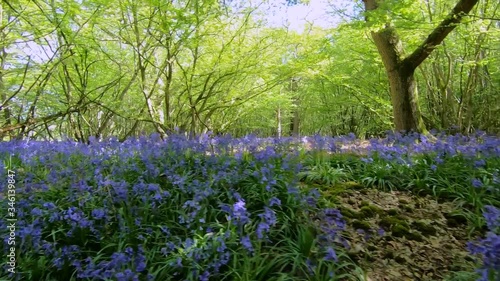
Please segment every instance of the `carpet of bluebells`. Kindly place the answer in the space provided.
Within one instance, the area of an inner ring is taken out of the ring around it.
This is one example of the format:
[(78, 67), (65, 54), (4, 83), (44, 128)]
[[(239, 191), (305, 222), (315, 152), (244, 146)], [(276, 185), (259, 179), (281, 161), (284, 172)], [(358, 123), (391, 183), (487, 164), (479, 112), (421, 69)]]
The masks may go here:
[(470, 218), (470, 224), (483, 232), (483, 239), (469, 242), (469, 250), (478, 260), (478, 280), (499, 280), (500, 274), (500, 139), (480, 133), (470, 136), (435, 134), (431, 136), (391, 134), (386, 137), (370, 140), (363, 145), (354, 136), (293, 138), (260, 138), (249, 136), (242, 138), (200, 136), (195, 138), (173, 135), (163, 140), (157, 135), (119, 142), (113, 138), (101, 141), (90, 139), (88, 144), (71, 142), (14, 141), (0, 143), (2, 199), (7, 197), (7, 169), (16, 171), (16, 256), (15, 273), (9, 273), (8, 254), (7, 202), (1, 209), (0, 230), (3, 240), (2, 279), (17, 280), (304, 280), (360, 280), (359, 269), (349, 259), (344, 250), (346, 244), (341, 234), (346, 225), (339, 211), (325, 203), (318, 190), (300, 182), (309, 180), (331, 184), (353, 181), (370, 188), (407, 190), (456, 201)]

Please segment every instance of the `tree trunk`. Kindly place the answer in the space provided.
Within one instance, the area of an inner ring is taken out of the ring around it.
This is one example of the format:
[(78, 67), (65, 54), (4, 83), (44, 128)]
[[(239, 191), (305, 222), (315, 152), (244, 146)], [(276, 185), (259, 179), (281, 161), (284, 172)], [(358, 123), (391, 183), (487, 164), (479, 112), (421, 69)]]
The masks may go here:
[(296, 137), (298, 137), (300, 134), (300, 127), (299, 122), (300, 124), (300, 119), (298, 109), (295, 109), (292, 116), (290, 126), (290, 135)]
[(395, 30), (391, 25), (387, 24), (381, 31), (376, 32), (372, 32), (372, 37), (381, 56), (389, 81), (394, 120), (395, 130), (400, 131), (415, 131), (422, 132), (426, 130), (419, 110), (417, 86), (415, 81), (414, 74), (415, 68), (403, 61), (403, 52), (402, 43)]
[(419, 110), (417, 86), (414, 76), (414, 71), (405, 69), (402, 66), (392, 71), (388, 71), (388, 75), (390, 87), (391, 97), (393, 108), (393, 112), (395, 129), (399, 131), (409, 131), (411, 130), (421, 132), (426, 130)]
[(299, 97), (297, 96), (298, 86), (298, 78), (292, 78), (290, 82), (290, 91), (294, 94), (292, 102), (293, 109), (291, 113), (292, 116), (290, 122), (290, 136), (298, 137), (300, 133), (300, 125), (299, 104)]
[(277, 115), (277, 137), (280, 138), (282, 137), (282, 126), (281, 109), (279, 105), (278, 104)]
[[(4, 79), (5, 63), (7, 56), (5, 45), (6, 34), (4, 30), (7, 27), (2, 27), (0, 30), (0, 87), (0, 91), (1, 105), (7, 100), (7, 94), (4, 83)], [(3, 112), (4, 122), (2, 126), (11, 126), (11, 115), (10, 110), (7, 103), (4, 108), (0, 108), (0, 112), (4, 111)], [(0, 26), (4, 25), (3, 24), (3, 7), (1, 2), (0, 5)], [(4, 136), (0, 134), (0, 141), (3, 140)]]
[[(415, 69), (427, 58), (437, 45), (441, 44), (446, 37), (456, 26), (462, 20), (463, 16), (470, 12), (479, 0), (460, 0), (449, 15), (440, 23), (413, 53), (405, 58), (402, 43), (394, 27), (389, 22), (383, 28), (370, 32), (381, 57), (389, 79), (395, 129), (399, 131), (408, 131), (427, 132), (419, 109), (417, 87), (414, 76)], [(378, 5), (385, 0), (363, 0), (367, 12), (376, 10)], [(368, 23), (372, 23), (367, 15), (365, 19)]]

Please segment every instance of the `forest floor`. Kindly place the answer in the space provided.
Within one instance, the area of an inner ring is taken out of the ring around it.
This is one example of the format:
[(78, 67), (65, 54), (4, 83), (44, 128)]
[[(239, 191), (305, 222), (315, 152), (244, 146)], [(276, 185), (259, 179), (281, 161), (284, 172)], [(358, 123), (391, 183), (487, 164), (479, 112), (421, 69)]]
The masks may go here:
[[(347, 224), (346, 231), (342, 234), (347, 243), (349, 257), (363, 269), (366, 281), (445, 280), (475, 280), (474, 271), (477, 265), (467, 249), (467, 243), (480, 237), (477, 231), (471, 230), (466, 219), (455, 202), (439, 200), (429, 195), (418, 195), (408, 191), (384, 191), (374, 188), (367, 188), (355, 182), (339, 183), (338, 186), (314, 186), (321, 190), (322, 196), (334, 204), (341, 212)], [(358, 141), (346, 144), (339, 147), (342, 152), (362, 156), (366, 156), (370, 141)], [(306, 150), (310, 149), (306, 143)]]
[(349, 256), (366, 271), (366, 280), (388, 281), (405, 280), (445, 280), (460, 272), (462, 276), (474, 271), (474, 263), (466, 248), (466, 243), (471, 239), (468, 235), (467, 220), (462, 216), (458, 216), (454, 214), (456, 207), (452, 202), (439, 202), (429, 196), (422, 197), (403, 191), (396, 191), (386, 192), (375, 189), (348, 189), (336, 195), (338, 206), (347, 223), (347, 228), (344, 234), (349, 246)]

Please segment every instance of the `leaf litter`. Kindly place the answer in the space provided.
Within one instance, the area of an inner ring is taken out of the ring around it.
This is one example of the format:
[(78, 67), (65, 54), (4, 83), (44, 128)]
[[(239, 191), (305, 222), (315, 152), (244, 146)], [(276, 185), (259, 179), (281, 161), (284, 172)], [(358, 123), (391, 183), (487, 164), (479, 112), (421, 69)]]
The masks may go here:
[(340, 210), (347, 222), (347, 229), (343, 234), (349, 246), (348, 255), (363, 268), (367, 276), (366, 280), (383, 281), (418, 280), (446, 280), (452, 273), (462, 271), (474, 271), (475, 265), (466, 248), (466, 244), (471, 238), (468, 234), (466, 219), (453, 215), (457, 208), (452, 202), (439, 202), (429, 196), (421, 197), (406, 191), (396, 191), (386, 192), (375, 189), (350, 189), (337, 196)]

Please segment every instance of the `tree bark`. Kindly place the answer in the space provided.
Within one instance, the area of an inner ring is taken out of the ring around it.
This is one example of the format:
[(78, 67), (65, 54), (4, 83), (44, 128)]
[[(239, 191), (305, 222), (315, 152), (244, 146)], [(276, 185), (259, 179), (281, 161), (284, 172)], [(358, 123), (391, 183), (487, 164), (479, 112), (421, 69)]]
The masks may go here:
[(300, 134), (300, 125), (299, 104), (299, 97), (297, 96), (298, 86), (298, 78), (292, 78), (290, 82), (290, 86), (289, 88), (292, 93), (294, 94), (292, 102), (293, 109), (291, 113), (290, 128), (290, 136), (298, 137)]
[[(391, 98), (393, 109), (394, 123), (396, 131), (408, 131), (427, 132), (419, 109), (417, 85), (414, 76), (415, 69), (427, 58), (437, 45), (441, 44), (448, 34), (451, 32), (467, 13), (469, 13), (479, 0), (460, 0), (450, 13), (429, 35), (413, 53), (405, 58), (402, 42), (396, 32), (395, 28), (389, 23), (379, 30), (372, 31), (371, 34), (382, 60), (389, 79)], [(363, 0), (367, 12), (374, 11), (383, 0)], [(368, 15), (365, 20), (370, 24), (370, 19)]]
[[(5, 86), (4, 81), (5, 63), (7, 58), (6, 46), (4, 44), (6, 38), (6, 34), (5, 30), (6, 26), (3, 26), (3, 15), (4, 13), (2, 3), (0, 3), (0, 62), (0, 93), (1, 103), (6, 105), (4, 108), (0, 107), (0, 112), (4, 111), (3, 112), (4, 122), (3, 126), (11, 126), (11, 113), (7, 103), (6, 104), (7, 99), (7, 95)], [(3, 140), (4, 136), (0, 134), (0, 140)]]

